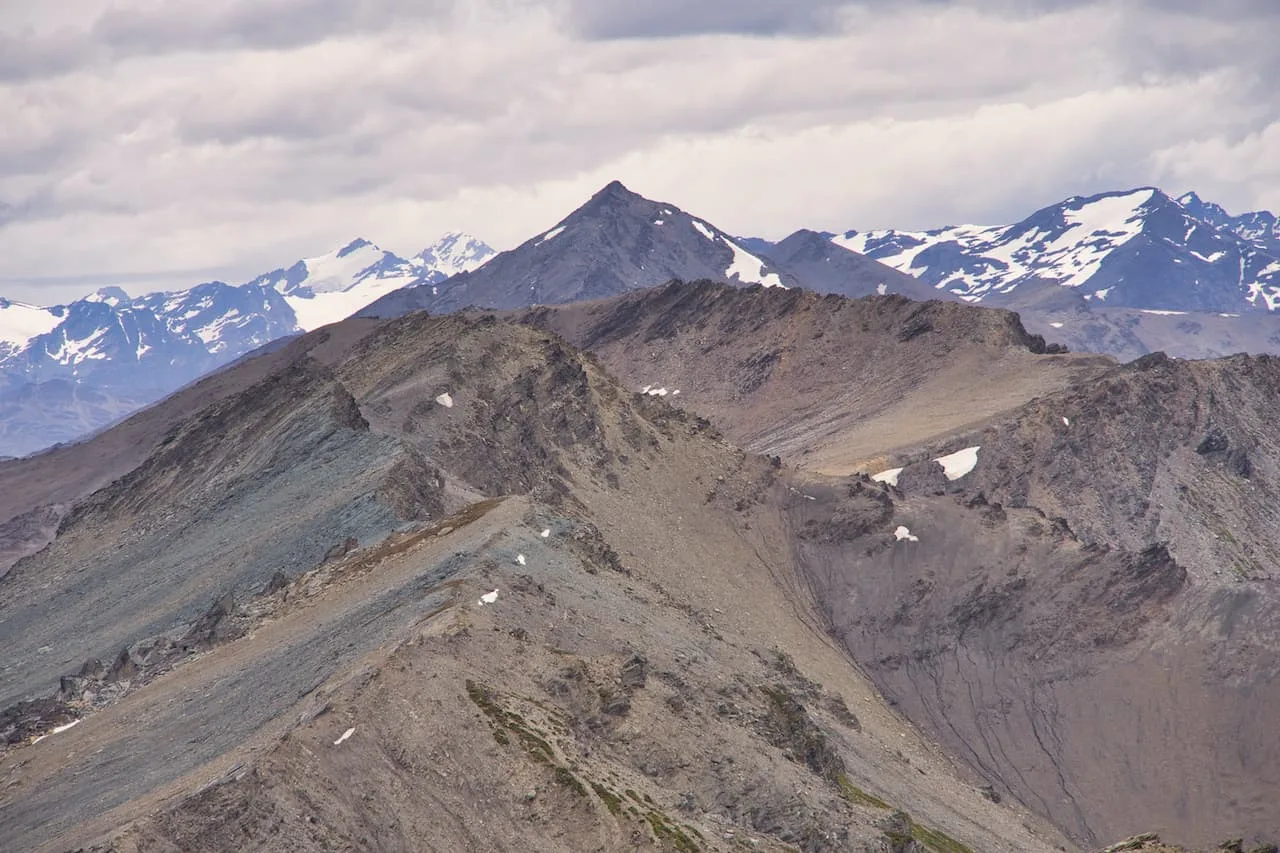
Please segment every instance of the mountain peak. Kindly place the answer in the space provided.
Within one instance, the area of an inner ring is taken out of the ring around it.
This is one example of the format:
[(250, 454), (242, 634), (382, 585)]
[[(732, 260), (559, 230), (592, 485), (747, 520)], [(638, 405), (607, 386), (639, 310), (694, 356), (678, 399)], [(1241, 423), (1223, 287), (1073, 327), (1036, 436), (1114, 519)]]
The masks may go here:
[(118, 286), (107, 286), (98, 289), (84, 299), (85, 301), (92, 302), (99, 302), (114, 306), (131, 301), (131, 298), (128, 293)]
[(976, 302), (990, 296), (1001, 305), (1013, 304), (1011, 293), (1021, 287), (1019, 299), (1032, 299), (1050, 283), (1077, 289), (1081, 299), (1139, 310), (1233, 313), (1280, 308), (1280, 265), (1273, 262), (1271, 220), (1246, 223), (1190, 192), (1175, 199), (1155, 187), (1146, 186), (1072, 197), (1039, 210), (1019, 222), (1005, 226), (965, 226), (910, 233), (885, 232), (851, 233), (834, 239), (839, 245), (861, 252), (917, 277), (953, 298)]
[(342, 258), (363, 248), (374, 245), (369, 241), (362, 238), (356, 238), (339, 250), (336, 256), (338, 258)]
[(494, 250), (483, 241), (465, 232), (454, 230), (447, 232), (416, 255), (414, 259), (430, 270), (426, 277), (433, 282), (438, 282), (456, 274), (473, 270), (479, 267), (495, 254)]
[(1176, 199), (1177, 203), (1187, 210), (1191, 215), (1215, 225), (1220, 226), (1227, 224), (1231, 218), (1230, 214), (1221, 206), (1215, 203), (1205, 201), (1194, 191), (1189, 191)]
[(633, 195), (635, 194), (625, 186), (620, 180), (614, 179), (607, 184), (598, 194), (611, 193), (621, 193)]
[(628, 188), (620, 181), (615, 179), (594, 194), (583, 208), (595, 207), (601, 203), (625, 203), (640, 200), (649, 201)]

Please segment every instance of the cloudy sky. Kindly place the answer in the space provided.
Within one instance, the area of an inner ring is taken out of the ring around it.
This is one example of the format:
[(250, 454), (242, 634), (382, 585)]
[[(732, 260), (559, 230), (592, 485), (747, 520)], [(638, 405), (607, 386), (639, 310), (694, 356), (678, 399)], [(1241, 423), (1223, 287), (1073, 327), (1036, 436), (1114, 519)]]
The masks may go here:
[(1279, 3), (1269, 0), (1075, 2), (1071, 0), (901, 0), (849, 3), (826, 0), (234, 0), (0, 0), (0, 295), (44, 304), (73, 298), (103, 284), (119, 284), (134, 293), (187, 286), (214, 277), (235, 282), (363, 236), (393, 251), (412, 254), (450, 228), (471, 231), (501, 250), (550, 225), (614, 177), (641, 193), (695, 211), (729, 232), (778, 238), (801, 226), (835, 230), (1012, 221), (1066, 196), (1154, 183), (1174, 193), (1193, 188), (1233, 211), (1280, 207)]

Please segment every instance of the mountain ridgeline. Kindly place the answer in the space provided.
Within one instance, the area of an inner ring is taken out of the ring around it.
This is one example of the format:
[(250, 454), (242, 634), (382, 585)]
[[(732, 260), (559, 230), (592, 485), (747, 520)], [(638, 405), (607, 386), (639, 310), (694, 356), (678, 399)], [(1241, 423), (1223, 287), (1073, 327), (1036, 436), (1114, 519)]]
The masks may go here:
[[(792, 550), (789, 511), (799, 480), (767, 458), (734, 448), (707, 419), (621, 385), (598, 359), (548, 332), (488, 314), (417, 314), (389, 321), (346, 320), (219, 373), (203, 407), (164, 418), (167, 401), (86, 443), (90, 449), (129, 429), (142, 458), (107, 487), (73, 497), (53, 541), (0, 577), (0, 636), (7, 650), (1, 700), (4, 849), (96, 850), (509, 849), (769, 850), (1051, 851), (1072, 843), (1042, 818), (985, 790), (888, 708), (825, 632)], [(784, 306), (805, 295), (773, 289)]]
[(1008, 227), (957, 226), (922, 232), (877, 231), (836, 234), (801, 229), (780, 242), (736, 237), (670, 204), (644, 199), (615, 181), (555, 226), (471, 272), (437, 284), (409, 287), (387, 295), (361, 311), (363, 317), (392, 317), (414, 309), (445, 312), (467, 307), (510, 309), (597, 299), (677, 280), (710, 279), (734, 284), (797, 287), (851, 297), (894, 293), (921, 300), (941, 299), (1016, 309), (1029, 329), (1069, 348), (1133, 359), (1157, 350), (1189, 359), (1280, 350), (1280, 257), (1275, 252), (1275, 218), (1266, 211), (1234, 217), (1190, 194), (1175, 200), (1153, 188), (1067, 199)]
[(273, 341), (351, 316), (394, 317), (416, 309), (444, 313), (470, 307), (508, 310), (604, 298), (677, 280), (709, 279), (743, 286), (794, 287), (851, 297), (897, 294), (918, 300), (940, 299), (1016, 309), (1028, 329), (1072, 350), (1108, 354), (1127, 361), (1155, 351), (1192, 359), (1280, 351), (1280, 258), (1276, 216), (1264, 211), (1235, 216), (1191, 193), (1175, 199), (1151, 188), (1067, 199), (1008, 226), (956, 226), (923, 231), (818, 232), (802, 228), (779, 242), (736, 236), (672, 204), (643, 198), (614, 181), (572, 213), (515, 248), (497, 255), (476, 239), (454, 232), (407, 260), (362, 239), (234, 286), (213, 282), (186, 291), (133, 298), (109, 288), (68, 306), (45, 308), (0, 301), (0, 455), (23, 455), (59, 441), (74, 440), (202, 375)]
[[(683, 281), (580, 304), (343, 321), (231, 366), (83, 444), (0, 465), (6, 542), (18, 559), (0, 579), (0, 640), (7, 649), (0, 689), (0, 848), (109, 852), (373, 848), (390, 850), (534, 847), (538, 849), (1016, 851), (1087, 850), (1149, 830), (1200, 849), (1229, 837), (1262, 851), (1274, 839), (1280, 571), (1280, 360), (1265, 356), (1190, 363), (1153, 355), (1123, 366), (1101, 356), (1054, 351), (1009, 311), (888, 295), (853, 300), (796, 289)], [(1113, 849), (1175, 851), (1144, 835)]]
[(1272, 738), (1280, 646), (1276, 578), (1280, 576), (1280, 493), (1280, 361), (1270, 355), (1191, 363), (1152, 355), (1124, 367), (1090, 355), (1046, 354), (1010, 314), (888, 297), (861, 301), (676, 285), (603, 303), (536, 310), (520, 317), (590, 348), (634, 387), (713, 418), (732, 440), (797, 467), (789, 508), (795, 558), (831, 631), (905, 715), (962, 758), (1000, 792), (1049, 817), (1081, 843), (1096, 844), (1152, 827), (1201, 846), (1241, 832), (1274, 837), (1277, 756)]
[(355, 240), (336, 251), (267, 273), (239, 286), (213, 281), (181, 291), (132, 297), (117, 287), (104, 288), (68, 305), (43, 308), (0, 299), (0, 456), (20, 456), (84, 436), (208, 373), (274, 341), (341, 320), (380, 295), (415, 282), (436, 282), (483, 262), (493, 251), (476, 239), (452, 232), (412, 259), (403, 259), (364, 240)]

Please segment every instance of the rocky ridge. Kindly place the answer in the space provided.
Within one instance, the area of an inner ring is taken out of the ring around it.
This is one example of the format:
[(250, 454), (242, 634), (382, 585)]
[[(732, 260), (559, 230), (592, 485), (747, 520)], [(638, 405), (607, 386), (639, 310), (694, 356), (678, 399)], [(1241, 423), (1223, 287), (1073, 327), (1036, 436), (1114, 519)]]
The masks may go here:
[[(1276, 519), (1275, 359), (1263, 356), (1198, 363), (1151, 356), (1125, 366), (1033, 352), (1037, 342), (1012, 321), (984, 312), (872, 299), (853, 309), (856, 322), (833, 323), (833, 305), (807, 315), (803, 296), (720, 290), (675, 290), (524, 315), (590, 348), (632, 382), (660, 382), (676, 405), (712, 416), (731, 438), (825, 476), (795, 484), (791, 505), (796, 555), (836, 636), (908, 717), (965, 758), (997, 790), (1047, 815), (1085, 845), (1155, 826), (1198, 845), (1243, 830), (1265, 838), (1273, 827), (1270, 800), (1275, 783), (1267, 698), (1279, 636), (1273, 623)], [(1001, 330), (1024, 362), (1005, 363), (1028, 384), (1005, 387), (1002, 374), (951, 373), (946, 391), (930, 381), (939, 362), (1000, 364), (983, 351), (984, 329)], [(831, 380), (846, 365), (859, 402)], [(989, 378), (1007, 392), (992, 396), (981, 389)], [(700, 310), (665, 310), (682, 298)], [(1218, 771), (1205, 773), (1205, 755), (1217, 756)], [(848, 361), (823, 360), (824, 348)]]
[(220, 376), (228, 392), (174, 422), (136, 466), (105, 488), (74, 500), (51, 544), (0, 578), (9, 745), (0, 763), (1, 845), (26, 849), (197, 850), (439, 846), (686, 850), (803, 849), (1049, 850), (1067, 842), (1031, 814), (989, 799), (883, 703), (826, 635), (784, 543), (790, 476), (767, 459), (729, 446), (706, 420), (620, 386), (598, 362), (553, 335), (488, 316), (411, 317), (380, 324), (357, 321), (323, 330)]

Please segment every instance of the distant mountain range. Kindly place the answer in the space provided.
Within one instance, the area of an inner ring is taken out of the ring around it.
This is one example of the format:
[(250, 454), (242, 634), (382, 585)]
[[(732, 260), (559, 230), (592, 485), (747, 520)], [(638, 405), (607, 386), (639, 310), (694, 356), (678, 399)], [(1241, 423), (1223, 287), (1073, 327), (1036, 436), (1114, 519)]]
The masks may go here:
[(69, 305), (41, 308), (0, 299), (0, 455), (20, 455), (88, 433), (212, 370), (274, 340), (351, 316), (394, 317), (417, 309), (441, 314), (469, 307), (507, 310), (609, 297), (671, 281), (708, 279), (746, 286), (797, 287), (852, 297), (897, 294), (918, 300), (937, 298), (1016, 309), (1029, 330), (1068, 347), (1131, 359), (1159, 349), (1181, 357), (1213, 357), (1237, 351), (1280, 353), (1280, 222), (1266, 210), (1235, 216), (1191, 192), (1174, 199), (1154, 187), (1069, 198), (1008, 226), (948, 226), (924, 231), (797, 231), (779, 242), (734, 235), (673, 204), (644, 198), (615, 180), (553, 226), (501, 254), (465, 234), (451, 233), (412, 258), (402, 258), (363, 239), (235, 286), (213, 281), (185, 291), (134, 298), (110, 287)]
[(1231, 313), (1276, 309), (1280, 302), (1280, 237), (1273, 214), (1262, 212), (1232, 218), (1219, 206), (1204, 203), (1193, 193), (1175, 200), (1154, 187), (1068, 199), (1007, 227), (955, 226), (920, 232), (885, 231), (849, 232), (832, 236), (833, 242), (911, 274), (947, 294), (969, 302), (982, 302), (1048, 286), (1065, 286), (1075, 289), (1084, 299), (1111, 306), (1139, 309)]
[(1280, 353), (1280, 231), (1274, 214), (1263, 211), (1234, 216), (1190, 192), (1176, 199), (1150, 187), (1068, 199), (1007, 226), (955, 226), (919, 232), (889, 231), (848, 232), (828, 235), (833, 243), (874, 258), (931, 286), (938, 297), (1018, 310), (1029, 329), (1076, 350), (1100, 352), (1126, 360), (1159, 350), (1184, 358), (1218, 357), (1238, 352)]
[(270, 272), (238, 286), (214, 281), (182, 291), (134, 296), (111, 286), (67, 305), (40, 307), (0, 299), (0, 455), (21, 455), (82, 436), (269, 342), (343, 319), (380, 296), (410, 284), (438, 282), (483, 263), (494, 251), (474, 237), (452, 232), (411, 259), (401, 258), (359, 238), (338, 250)]

